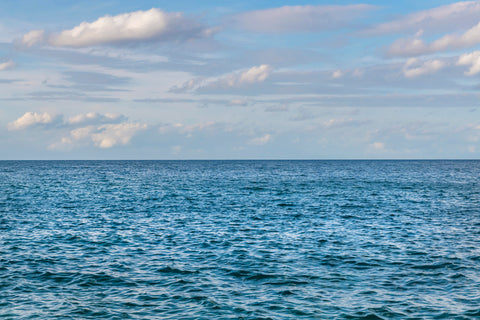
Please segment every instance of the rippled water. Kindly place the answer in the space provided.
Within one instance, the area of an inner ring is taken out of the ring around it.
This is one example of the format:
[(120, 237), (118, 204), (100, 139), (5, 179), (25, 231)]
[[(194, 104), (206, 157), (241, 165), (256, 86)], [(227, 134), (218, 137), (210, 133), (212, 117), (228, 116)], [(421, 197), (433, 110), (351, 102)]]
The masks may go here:
[(480, 161), (64, 161), (0, 161), (0, 318), (10, 319), (336, 319), (480, 319)]

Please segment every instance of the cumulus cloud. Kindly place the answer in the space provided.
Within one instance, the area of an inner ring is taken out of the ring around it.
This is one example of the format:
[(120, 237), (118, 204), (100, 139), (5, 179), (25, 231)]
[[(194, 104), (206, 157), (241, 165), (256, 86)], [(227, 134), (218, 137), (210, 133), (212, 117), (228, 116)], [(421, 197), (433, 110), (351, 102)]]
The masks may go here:
[(348, 5), (344, 6), (336, 5), (324, 5), (312, 6), (310, 5), (286, 6), (261, 10), (250, 11), (237, 15), (232, 18), (232, 23), (237, 26), (244, 29), (255, 32), (270, 33), (316, 32), (326, 30), (347, 26), (351, 24), (353, 19), (362, 15), (366, 12), (374, 8), (374, 6), (360, 4), (356, 5)]
[(2, 63), (0, 63), (0, 71), (1, 71), (13, 68), (15, 65), (15, 64), (12, 60), (8, 60)]
[(464, 74), (471, 76), (476, 74), (480, 72), (480, 51), (474, 51), (474, 52), (461, 55), (457, 61), (457, 65), (465, 65), (470, 66), (470, 69)]
[(254, 145), (261, 146), (259, 145), (264, 145), (271, 141), (273, 137), (272, 136), (271, 134), (265, 134), (265, 135), (258, 137), (256, 137), (248, 141), (250, 142), (247, 143)]
[(37, 125), (50, 125), (54, 123), (61, 124), (54, 127), (58, 132), (64, 136), (61, 140), (49, 146), (49, 149), (60, 149), (71, 148), (77, 144), (92, 145), (99, 148), (110, 148), (116, 146), (128, 144), (130, 141), (138, 132), (147, 128), (146, 124), (126, 122), (127, 118), (123, 115), (110, 113), (102, 114), (91, 112), (74, 116), (64, 119), (64, 116), (55, 116), (46, 112), (44, 113), (27, 112), (23, 116), (8, 124), (8, 130), (19, 130), (28, 128)]
[(92, 125), (71, 130), (68, 136), (62, 138), (61, 141), (50, 145), (49, 149), (61, 149), (73, 146), (78, 143), (92, 144), (96, 147), (104, 149), (111, 148), (115, 146), (128, 144), (134, 135), (136, 135), (138, 132), (147, 128), (147, 124), (133, 123), (121, 123), (119, 124), (106, 124), (98, 126)]
[(390, 47), (388, 51), (389, 55), (394, 56), (416, 56), (449, 50), (453, 50), (470, 47), (480, 44), (480, 23), (479, 23), (462, 34), (448, 34), (430, 43), (427, 43), (421, 39), (417, 38), (409, 39), (400, 39), (394, 42)]
[(367, 29), (367, 32), (373, 34), (387, 34), (422, 30), (426, 32), (439, 32), (449, 30), (453, 28), (467, 28), (478, 22), (478, 18), (480, 14), (480, 1), (463, 1), (413, 13), (385, 23), (379, 24)]
[(23, 36), (19, 43), (25, 46), (31, 46), (45, 42), (52, 46), (67, 47), (86, 47), (98, 45), (155, 40), (184, 39), (203, 37), (211, 35), (214, 31), (203, 26), (199, 23), (185, 17), (180, 13), (168, 13), (156, 8), (145, 11), (137, 11), (113, 16), (107, 15), (99, 18), (92, 22), (83, 22), (77, 26), (68, 30), (64, 30), (59, 33), (46, 36), (44, 30), (37, 30), (31, 31)]
[(97, 147), (104, 148), (110, 148), (116, 145), (125, 145), (130, 142), (131, 138), (140, 130), (143, 130), (147, 128), (147, 125), (143, 124), (135, 123), (123, 123), (119, 124), (106, 124), (101, 126), (97, 128), (97, 132), (91, 135), (92, 140)]
[(19, 130), (27, 128), (35, 125), (42, 124), (49, 124), (55, 121), (55, 116), (46, 112), (42, 113), (26, 112), (24, 115), (12, 122), (7, 126), (9, 130)]
[(446, 66), (446, 63), (440, 60), (435, 60), (421, 61), (416, 58), (410, 58), (406, 63), (403, 69), (404, 76), (408, 78), (412, 78), (426, 74), (431, 74), (436, 72), (442, 69)]

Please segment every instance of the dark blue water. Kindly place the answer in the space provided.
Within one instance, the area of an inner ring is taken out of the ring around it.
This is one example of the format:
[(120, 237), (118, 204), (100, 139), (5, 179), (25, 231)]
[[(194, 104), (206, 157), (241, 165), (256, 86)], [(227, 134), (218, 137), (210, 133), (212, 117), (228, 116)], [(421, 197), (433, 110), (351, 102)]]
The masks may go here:
[(0, 165), (0, 318), (5, 319), (480, 319), (480, 161), (65, 161), (2, 161)]

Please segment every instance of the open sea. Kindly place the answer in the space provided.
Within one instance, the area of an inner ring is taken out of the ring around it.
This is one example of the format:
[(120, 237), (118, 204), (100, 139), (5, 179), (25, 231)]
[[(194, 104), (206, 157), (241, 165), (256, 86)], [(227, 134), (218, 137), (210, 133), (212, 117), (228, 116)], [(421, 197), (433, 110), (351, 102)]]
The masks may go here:
[(0, 319), (480, 319), (480, 161), (0, 161)]

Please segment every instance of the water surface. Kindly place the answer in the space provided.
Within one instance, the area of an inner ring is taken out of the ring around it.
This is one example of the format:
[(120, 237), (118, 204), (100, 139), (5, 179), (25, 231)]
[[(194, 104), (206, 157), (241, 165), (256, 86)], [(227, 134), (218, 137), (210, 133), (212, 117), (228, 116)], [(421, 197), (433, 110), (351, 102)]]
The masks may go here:
[(11, 319), (479, 319), (480, 313), (480, 161), (0, 161), (0, 319)]

